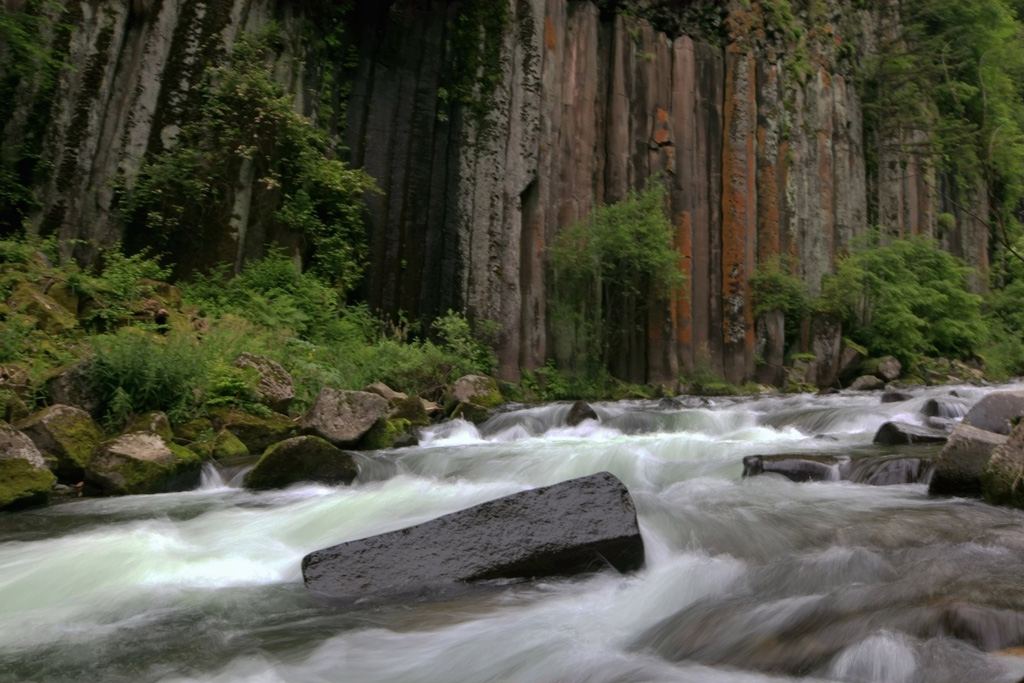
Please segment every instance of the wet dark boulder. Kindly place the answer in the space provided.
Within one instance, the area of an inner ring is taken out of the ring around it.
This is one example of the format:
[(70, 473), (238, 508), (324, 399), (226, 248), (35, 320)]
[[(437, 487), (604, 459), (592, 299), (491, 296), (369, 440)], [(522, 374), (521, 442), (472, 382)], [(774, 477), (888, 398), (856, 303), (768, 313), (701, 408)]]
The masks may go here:
[(954, 419), (964, 416), (967, 411), (967, 405), (961, 400), (951, 397), (940, 397), (930, 399), (925, 403), (921, 410), (921, 414), (927, 417), (933, 417)]
[(900, 422), (886, 422), (877, 431), (873, 441), (875, 444), (888, 445), (902, 445), (940, 443), (947, 441), (948, 437), (943, 430)]
[(881, 396), (881, 403), (884, 404), (902, 402), (913, 398), (910, 394), (894, 390), (888, 390)]
[(954, 429), (936, 462), (936, 470), (929, 485), (929, 493), (933, 495), (950, 495), (976, 497), (982, 496), (981, 478), (987, 462), (995, 449), (1006, 441), (1006, 436), (961, 423)]
[(586, 401), (576, 401), (570, 408), (568, 415), (566, 419), (566, 424), (570, 426), (576, 426), (588, 419), (599, 421), (599, 418), (595, 410)]
[(987, 395), (977, 402), (967, 413), (963, 419), (963, 423), (984, 430), (1009, 436), (1015, 422), (1024, 414), (1024, 392), (995, 392)]
[(779, 474), (795, 482), (820, 481), (838, 481), (847, 478), (850, 470), (851, 459), (847, 456), (821, 455), (754, 455), (743, 458), (743, 478), (767, 474)]
[(341, 544), (309, 554), (301, 562), (305, 585), (316, 599), (338, 605), (366, 602), (376, 603), (408, 598), (436, 597), (466, 591), (471, 584), (580, 573), (612, 567), (622, 572), (638, 569), (644, 561), (644, 547), (639, 532), (634, 504), (625, 486), (611, 474), (604, 472), (545, 487), (521, 492), (401, 530)]
[(930, 457), (909, 457), (901, 455), (888, 455), (884, 456), (859, 458), (854, 462), (849, 477), (849, 481), (875, 486), (884, 486), (923, 483), (927, 483), (932, 476), (935, 468), (935, 459)]

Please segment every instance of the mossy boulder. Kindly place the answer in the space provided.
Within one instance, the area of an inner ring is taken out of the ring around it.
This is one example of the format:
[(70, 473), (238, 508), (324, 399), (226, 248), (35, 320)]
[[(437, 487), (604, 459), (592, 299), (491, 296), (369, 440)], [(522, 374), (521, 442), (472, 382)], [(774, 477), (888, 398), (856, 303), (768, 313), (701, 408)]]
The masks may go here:
[(133, 433), (142, 432), (155, 434), (168, 441), (174, 438), (174, 434), (170, 422), (165, 413), (161, 411), (150, 411), (139, 415), (122, 431), (125, 433)]
[(91, 493), (102, 495), (123, 495), (156, 493), (189, 490), (198, 485), (202, 460), (199, 455), (188, 449), (167, 441), (157, 434), (149, 432), (136, 432), (123, 435), (98, 447), (85, 472), (86, 486)]
[(48, 503), (51, 488), (57, 479), (48, 468), (45, 459), (28, 436), (21, 433), (5, 422), (0, 422), (0, 511), (15, 510)]
[(291, 376), (279, 363), (261, 355), (245, 352), (235, 359), (234, 363), (236, 367), (254, 369), (257, 375), (257, 384), (256, 388), (260, 402), (276, 412), (286, 414), (295, 396), (294, 384)]
[(0, 511), (12, 511), (47, 504), (53, 486), (56, 482), (56, 477), (47, 469), (36, 468), (29, 461), (18, 458), (0, 458)]
[(329, 388), (325, 388), (320, 391), (311, 407), (302, 420), (302, 426), (305, 432), (322, 438), (339, 447), (350, 447), (356, 445), (379, 420), (387, 417), (389, 410), (388, 402), (379, 395), (367, 392), (355, 391), (341, 391)]
[(450, 389), (450, 398), (453, 404), (465, 403), (488, 409), (495, 408), (502, 404), (503, 400), (496, 381), (492, 378), (484, 375), (466, 375), (456, 380)]
[(257, 416), (235, 408), (220, 407), (209, 410), (214, 429), (225, 429), (239, 439), (251, 453), (261, 453), (269, 446), (294, 436), (299, 430), (299, 425), (283, 415), (275, 414), (265, 417)]
[(358, 469), (352, 455), (341, 450), (322, 438), (307, 435), (292, 438), (273, 445), (267, 449), (245, 479), (245, 486), (250, 489), (261, 490), (282, 488), (301, 481), (317, 482), (332, 485), (349, 485), (358, 474)]
[(25, 282), (16, 287), (6, 303), (10, 309), (30, 316), (36, 319), (38, 327), (48, 334), (55, 335), (69, 331), (77, 326), (77, 317), (51, 298), (42, 293), (37, 287), (30, 283)]
[(215, 431), (211, 420), (204, 418), (198, 418), (174, 427), (174, 431), (175, 441), (181, 445), (187, 446), (191, 443), (200, 441), (213, 435)]
[(409, 420), (401, 418), (394, 419), (379, 419), (360, 441), (357, 448), (361, 450), (380, 450), (390, 448), (406, 436), (411, 435), (413, 426)]
[(215, 461), (232, 460), (249, 456), (250, 452), (244, 443), (228, 430), (224, 429), (216, 435), (211, 443), (210, 455)]
[(105, 435), (88, 413), (75, 407), (64, 405), (54, 405), (36, 413), (17, 423), (15, 427), (31, 439), (41, 453), (54, 459), (53, 471), (61, 483), (73, 484), (82, 481), (85, 469), (97, 445), (103, 441)]
[(425, 406), (423, 400), (416, 396), (411, 397), (399, 398), (389, 401), (390, 410), (388, 416), (388, 420), (395, 420), (399, 419), (404, 420), (415, 426), (425, 426), (430, 424), (430, 420)]

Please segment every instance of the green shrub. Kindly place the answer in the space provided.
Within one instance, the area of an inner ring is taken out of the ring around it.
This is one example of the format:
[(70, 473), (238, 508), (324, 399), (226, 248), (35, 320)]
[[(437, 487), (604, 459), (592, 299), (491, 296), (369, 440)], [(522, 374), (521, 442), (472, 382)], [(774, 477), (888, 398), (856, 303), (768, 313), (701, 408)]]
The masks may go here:
[(92, 341), (94, 355), (89, 366), (88, 378), (90, 387), (100, 402), (100, 410), (104, 420), (110, 426), (122, 426), (131, 414), (154, 410), (163, 410), (173, 422), (182, 421), (194, 411), (194, 390), (201, 386), (205, 378), (207, 363), (191, 338), (175, 335), (166, 339), (131, 328), (124, 328), (116, 334), (95, 337)]
[(622, 340), (646, 323), (646, 314), (651, 304), (652, 288), (664, 292), (666, 298), (685, 284), (684, 275), (679, 269), (681, 255), (673, 246), (673, 229), (667, 215), (666, 190), (661, 178), (652, 178), (642, 191), (629, 193), (623, 201), (593, 208), (587, 217), (571, 225), (558, 234), (549, 250), (554, 276), (552, 308), (565, 344), (573, 348), (560, 356), (573, 359), (576, 373), (590, 373), (595, 362), (607, 368), (622, 350)]
[(958, 259), (940, 249), (934, 241), (923, 237), (894, 240), (890, 245), (879, 245), (875, 233), (869, 242), (838, 262), (836, 275), (825, 279), (822, 296), (816, 305), (820, 309), (840, 316), (850, 337), (867, 348), (871, 356), (894, 355), (906, 366), (912, 365), (919, 356), (943, 356), (953, 358), (970, 358), (985, 340), (986, 328), (980, 314), (981, 297), (970, 293), (967, 288), (969, 269)]
[(238, 178), (246, 168), (253, 178), (250, 188), (253, 205), (276, 207), (275, 222), (304, 237), (308, 265), (342, 295), (353, 289), (365, 268), (364, 194), (375, 189), (374, 181), (364, 171), (351, 169), (333, 157), (327, 136), (295, 110), (293, 99), (272, 76), (276, 28), (272, 26), (257, 36), (243, 36), (235, 45), (230, 60), (209, 69), (197, 91), (197, 117), (184, 125), (174, 146), (149, 159), (140, 172), (134, 188), (122, 201), (122, 217), (130, 227), (129, 234), (144, 236), (142, 242), (187, 258), (218, 243), (233, 215), (233, 198), (223, 179)]

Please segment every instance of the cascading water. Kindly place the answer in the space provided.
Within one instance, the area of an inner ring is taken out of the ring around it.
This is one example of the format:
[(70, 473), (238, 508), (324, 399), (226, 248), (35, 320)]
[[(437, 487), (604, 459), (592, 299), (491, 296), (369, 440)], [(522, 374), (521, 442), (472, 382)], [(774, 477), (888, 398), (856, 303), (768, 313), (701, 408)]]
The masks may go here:
[[(1024, 612), (1024, 513), (965, 500), (929, 498), (922, 484), (880, 487), (846, 481), (796, 484), (773, 475), (741, 479), (743, 456), (759, 454), (832, 454), (860, 457), (937, 453), (936, 447), (874, 447), (871, 436), (887, 419), (926, 424), (925, 404), (950, 390), (928, 389), (901, 403), (879, 404), (878, 395), (792, 396), (698, 402), (640, 402), (594, 405), (601, 419), (567, 427), (567, 405), (506, 410), (479, 427), (457, 421), (428, 429), (419, 447), (360, 455), (362, 474), (352, 487), (302, 486), (260, 494), (240, 490), (237, 473), (207, 472), (200, 489), (188, 493), (92, 500), (0, 517), (0, 681), (757, 681), (780, 680), (910, 683), (1018, 681), (1023, 674)], [(647, 551), (646, 568), (630, 576), (603, 573), (570, 579), (544, 580), (440, 602), (337, 611), (313, 605), (301, 584), (300, 560), (310, 550), (407, 526), (510, 493), (604, 470), (619, 476), (634, 496)], [(975, 402), (987, 389), (957, 387), (965, 405)]]

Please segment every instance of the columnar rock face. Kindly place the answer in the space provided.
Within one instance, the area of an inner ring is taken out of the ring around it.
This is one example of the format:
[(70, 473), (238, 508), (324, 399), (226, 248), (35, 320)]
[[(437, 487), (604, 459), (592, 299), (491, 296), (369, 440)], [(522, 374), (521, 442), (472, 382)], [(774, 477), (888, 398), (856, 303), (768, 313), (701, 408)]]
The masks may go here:
[[(646, 324), (624, 335), (610, 369), (624, 379), (673, 384), (681, 371), (701, 366), (736, 382), (754, 378), (757, 330), (749, 284), (758, 262), (781, 255), (792, 257), (813, 295), (841, 252), (872, 218), (900, 233), (936, 234), (937, 215), (951, 211), (956, 224), (941, 233), (945, 246), (984, 271), (987, 234), (966, 211), (945, 206), (944, 179), (902, 151), (904, 141), (874, 140), (880, 170), (868, 188), (859, 97), (851, 83), (851, 54), (867, 58), (879, 36), (898, 33), (898, 17), (890, 7), (859, 11), (835, 0), (819, 3), (827, 20), (795, 19), (807, 37), (807, 53), (796, 58), (789, 37), (771, 30), (760, 3), (658, 3), (573, 0), (507, 0), (509, 16), (498, 63), (486, 65), (499, 79), (483, 113), (455, 103), (448, 78), (459, 59), (454, 30), (467, 4), (456, 0), (357, 0), (350, 15), (353, 57), (348, 66), (327, 63), (312, 41), (301, 6), (279, 0), (168, 0), (146, 4), (109, 0), (70, 0), (53, 39), (77, 68), (63, 71), (52, 97), (22, 85), (11, 120), (1, 121), (4, 149), (17, 145), (44, 121), (43, 156), (55, 163), (54, 174), (36, 190), (44, 207), (32, 220), (39, 231), (108, 244), (125, 236), (116, 216), (119, 187), (129, 192), (146, 155), (173, 145), (207, 66), (222, 62), (239, 36), (276, 21), (280, 29), (275, 75), (296, 98), (296, 107), (331, 133), (350, 161), (374, 177), (383, 193), (369, 197), (369, 271), (362, 292), (372, 309), (426, 321), (451, 309), (500, 323), (497, 351), (501, 376), (516, 380), (520, 368), (569, 359), (573, 343), (547, 307), (552, 285), (546, 250), (557, 233), (599, 204), (614, 203), (658, 173), (669, 189), (669, 212), (688, 287), (678, 294), (652, 290)], [(215, 260), (239, 264), (274, 243), (296, 246), (299, 238), (272, 227), (272, 207), (255, 203), (241, 180), (233, 190), (234, 216), (207, 252), (171, 255), (179, 265), (204, 266)], [(709, 31), (687, 8), (704, 8), (725, 27)], [(324, 92), (349, 92), (347, 102), (325, 100)], [(780, 345), (765, 332), (762, 343)], [(348, 90), (332, 87), (345, 77)]]

